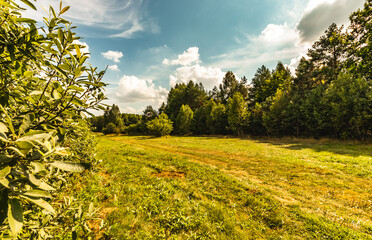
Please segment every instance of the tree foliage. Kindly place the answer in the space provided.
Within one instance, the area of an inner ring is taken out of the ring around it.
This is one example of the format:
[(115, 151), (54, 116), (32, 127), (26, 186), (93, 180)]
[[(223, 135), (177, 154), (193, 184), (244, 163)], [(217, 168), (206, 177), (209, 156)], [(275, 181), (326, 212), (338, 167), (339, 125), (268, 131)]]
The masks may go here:
[(194, 115), (194, 114), (191, 108), (187, 105), (182, 105), (177, 116), (176, 121), (175, 128), (177, 133), (181, 135), (190, 133), (191, 129), (191, 125)]
[(166, 135), (168, 135), (172, 132), (173, 128), (173, 123), (164, 112), (158, 116), (158, 117), (153, 120), (149, 121), (146, 125), (148, 130), (150, 133), (151, 134), (158, 137)]

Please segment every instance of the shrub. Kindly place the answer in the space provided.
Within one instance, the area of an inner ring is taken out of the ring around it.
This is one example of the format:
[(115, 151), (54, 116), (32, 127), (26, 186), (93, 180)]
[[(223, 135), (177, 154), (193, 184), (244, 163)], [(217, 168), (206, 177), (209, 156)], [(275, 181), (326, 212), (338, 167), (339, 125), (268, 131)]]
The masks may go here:
[(149, 132), (151, 134), (155, 136), (162, 136), (167, 135), (171, 133), (173, 129), (173, 123), (164, 112), (155, 119), (147, 123), (146, 125)]
[[(99, 72), (85, 62), (90, 56), (80, 50), (84, 47), (77, 42), (78, 38), (72, 30), (71, 23), (61, 18), (61, 14), (67, 11), (69, 7), (60, 7), (60, 13), (56, 14), (54, 9), (50, 8), (50, 17), (44, 18), (45, 28), (38, 27), (33, 19), (22, 18), (20, 13), (23, 9), (10, 0), (5, 0), (0, 9), (0, 21), (2, 25), (0, 31), (0, 90), (0, 225), (0, 238), (17, 238), (23, 228), (21, 238), (47, 238), (52, 229), (58, 229), (58, 218), (66, 214), (59, 208), (54, 208), (48, 200), (53, 198), (53, 190), (59, 190), (68, 176), (67, 172), (81, 172), (85, 169), (85, 165), (80, 164), (76, 156), (82, 154), (82, 159), (90, 146), (89, 137), (83, 131), (77, 130), (85, 120), (83, 116), (90, 109), (102, 109), (100, 102), (104, 99), (103, 88), (105, 84), (100, 81), (103, 76), (104, 72)], [(33, 4), (26, 0), (21, 1), (36, 10)], [(81, 144), (87, 144), (80, 151)], [(29, 212), (25, 216), (24, 211)]]
[(114, 123), (110, 123), (104, 128), (102, 129), (104, 130), (102, 130), (104, 134), (107, 134), (116, 133), (116, 128), (117, 128)]

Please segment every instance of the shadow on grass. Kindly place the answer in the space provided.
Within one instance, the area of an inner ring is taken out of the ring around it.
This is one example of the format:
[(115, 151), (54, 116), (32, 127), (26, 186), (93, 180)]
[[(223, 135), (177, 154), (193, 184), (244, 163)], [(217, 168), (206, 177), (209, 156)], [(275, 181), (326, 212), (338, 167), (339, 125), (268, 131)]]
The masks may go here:
[(367, 157), (372, 157), (372, 144), (355, 141), (345, 141), (326, 139), (307, 139), (285, 138), (276, 138), (274, 139), (253, 139), (259, 142), (273, 145), (292, 150), (296, 150), (311, 149), (316, 152), (329, 152), (340, 155), (344, 155), (354, 157), (364, 156)]
[(372, 145), (370, 142), (352, 141), (353, 140), (346, 141), (330, 139), (323, 139), (301, 138), (296, 138), (286, 137), (280, 138), (260, 137), (256, 137), (244, 136), (242, 137), (230, 135), (202, 135), (198, 136), (176, 136), (183, 138), (201, 137), (207, 140), (220, 139), (233, 139), (248, 140), (252, 140), (259, 143), (264, 143), (288, 149), (293, 150), (313, 149), (316, 152), (330, 152), (335, 154), (348, 156), (355, 157), (363, 156), (368, 157), (372, 157)]

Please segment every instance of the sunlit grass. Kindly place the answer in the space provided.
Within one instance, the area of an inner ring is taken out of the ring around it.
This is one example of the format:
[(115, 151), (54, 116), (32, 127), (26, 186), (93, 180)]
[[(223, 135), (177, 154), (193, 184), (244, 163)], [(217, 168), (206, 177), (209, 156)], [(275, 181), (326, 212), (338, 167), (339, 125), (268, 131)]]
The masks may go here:
[(269, 238), (301, 239), (305, 238), (356, 239), (369, 239), (372, 233), (372, 145), (356, 143), (348, 143), (325, 141), (284, 139), (254, 140), (235, 138), (201, 137), (173, 137), (163, 138), (112, 136), (100, 137), (98, 156), (102, 159), (101, 173), (92, 177), (91, 185), (85, 190), (95, 198), (96, 204), (101, 205), (107, 222), (107, 233), (120, 239), (170, 238), (179, 239), (246, 239)]

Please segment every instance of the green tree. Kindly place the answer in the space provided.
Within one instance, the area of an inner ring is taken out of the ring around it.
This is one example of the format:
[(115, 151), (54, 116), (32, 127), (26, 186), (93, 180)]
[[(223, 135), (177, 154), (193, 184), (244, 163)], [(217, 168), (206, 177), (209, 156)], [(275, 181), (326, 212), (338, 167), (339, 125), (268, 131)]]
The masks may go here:
[(90, 122), (91, 124), (92, 130), (98, 132), (102, 132), (102, 130), (104, 127), (104, 117), (102, 116), (94, 116), (90, 118)]
[(230, 71), (227, 71), (223, 79), (221, 84), (219, 86), (219, 91), (217, 94), (217, 99), (223, 103), (224, 104), (226, 104), (229, 98), (232, 98), (233, 94), (239, 90), (239, 83), (237, 79), (236, 78), (234, 73)]
[(177, 134), (181, 134), (181, 135), (190, 133), (192, 120), (194, 116), (192, 109), (187, 105), (182, 105), (177, 116), (175, 124), (175, 130)]
[(238, 135), (242, 135), (244, 134), (243, 130), (246, 123), (247, 111), (243, 97), (239, 92), (236, 92), (233, 96), (233, 97), (229, 99), (227, 108), (228, 110), (228, 122), (230, 127), (234, 132), (234, 133)]
[(118, 106), (114, 104), (110, 107), (107, 107), (105, 111), (104, 112), (104, 124), (105, 126), (109, 124), (110, 123), (114, 123), (118, 120), (117, 119), (121, 117), (120, 110)]
[(364, 9), (359, 10), (355, 12), (350, 15), (350, 24), (349, 28), (351, 31), (348, 37), (351, 37), (351, 43), (348, 50), (349, 54), (348, 58), (349, 62), (349, 67), (352, 67), (354, 73), (358, 74), (360, 78), (361, 77), (366, 77), (370, 82), (372, 79), (372, 33), (371, 26), (372, 4), (372, 0), (367, 0), (364, 5)]
[(367, 81), (366, 78), (355, 78), (349, 73), (343, 72), (330, 86), (327, 90), (324, 96), (331, 107), (329, 120), (335, 131), (337, 133), (337, 137), (344, 138), (358, 138), (363, 140), (372, 135), (372, 82)]
[(318, 80), (318, 84), (327, 83), (337, 78), (337, 76), (342, 67), (343, 62), (346, 56), (347, 50), (346, 34), (343, 31), (343, 26), (339, 27), (333, 22), (325, 32), (324, 36), (321, 36), (319, 40), (315, 42), (309, 50), (307, 54), (310, 58), (310, 62), (314, 65), (314, 69), (313, 76)]
[[(80, 172), (84, 170), (84, 166), (76, 162), (70, 162), (68, 144), (68, 137), (74, 137), (73, 133), (78, 134), (77, 127), (80, 121), (85, 121), (84, 115), (88, 113), (88, 109), (101, 109), (100, 102), (104, 99), (103, 88), (105, 84), (101, 82), (104, 72), (98, 72), (86, 62), (90, 55), (82, 52), (83, 46), (74, 41), (79, 39), (73, 31), (73, 27), (71, 23), (61, 18), (61, 14), (69, 9), (60, 5), (60, 13), (56, 14), (51, 7), (49, 17), (44, 18), (45, 27), (38, 27), (33, 19), (22, 18), (21, 13), (22, 9), (12, 1), (5, 0), (1, 2), (0, 13), (1, 28), (0, 33), (0, 147), (0, 193), (1, 197), (0, 212), (7, 213), (0, 221), (3, 238), (16, 238), (22, 230), (22, 239), (37, 239), (40, 232), (51, 232), (61, 219), (58, 217), (64, 214), (58, 209), (54, 209), (47, 201), (52, 198), (50, 192), (60, 187), (55, 180), (59, 181), (65, 177), (64, 171)], [(32, 3), (25, 0), (21, 1), (36, 10)], [(30, 212), (24, 216), (23, 211)], [(8, 228), (3, 224), (9, 224)]]
[(151, 105), (148, 105), (144, 111), (143, 114), (143, 120), (145, 123), (154, 119), (157, 117), (157, 113), (156, 112)]
[(207, 94), (202, 84), (196, 84), (192, 81), (189, 81), (188, 84), (177, 84), (170, 90), (168, 94), (166, 107), (164, 112), (169, 116), (171, 120), (175, 122), (178, 115), (180, 109), (182, 105), (188, 105), (194, 111), (203, 105), (207, 100)]
[(217, 103), (212, 106), (212, 109), (210, 115), (210, 120), (208, 121), (208, 125), (210, 129), (212, 134), (226, 134), (227, 132), (227, 128), (229, 124), (227, 114), (226, 107), (225, 105), (221, 103)]
[(250, 102), (253, 107), (256, 103), (260, 103), (264, 101), (266, 99), (267, 95), (268, 94), (264, 94), (265, 86), (266, 86), (268, 81), (270, 81), (271, 77), (271, 73), (269, 69), (263, 65), (259, 68), (255, 74), (253, 79), (252, 80), (251, 87), (249, 90), (249, 94)]
[(168, 117), (165, 113), (161, 113), (157, 118), (146, 123), (147, 128), (150, 134), (160, 137), (161, 136), (167, 135), (171, 133), (173, 129), (173, 123)]

